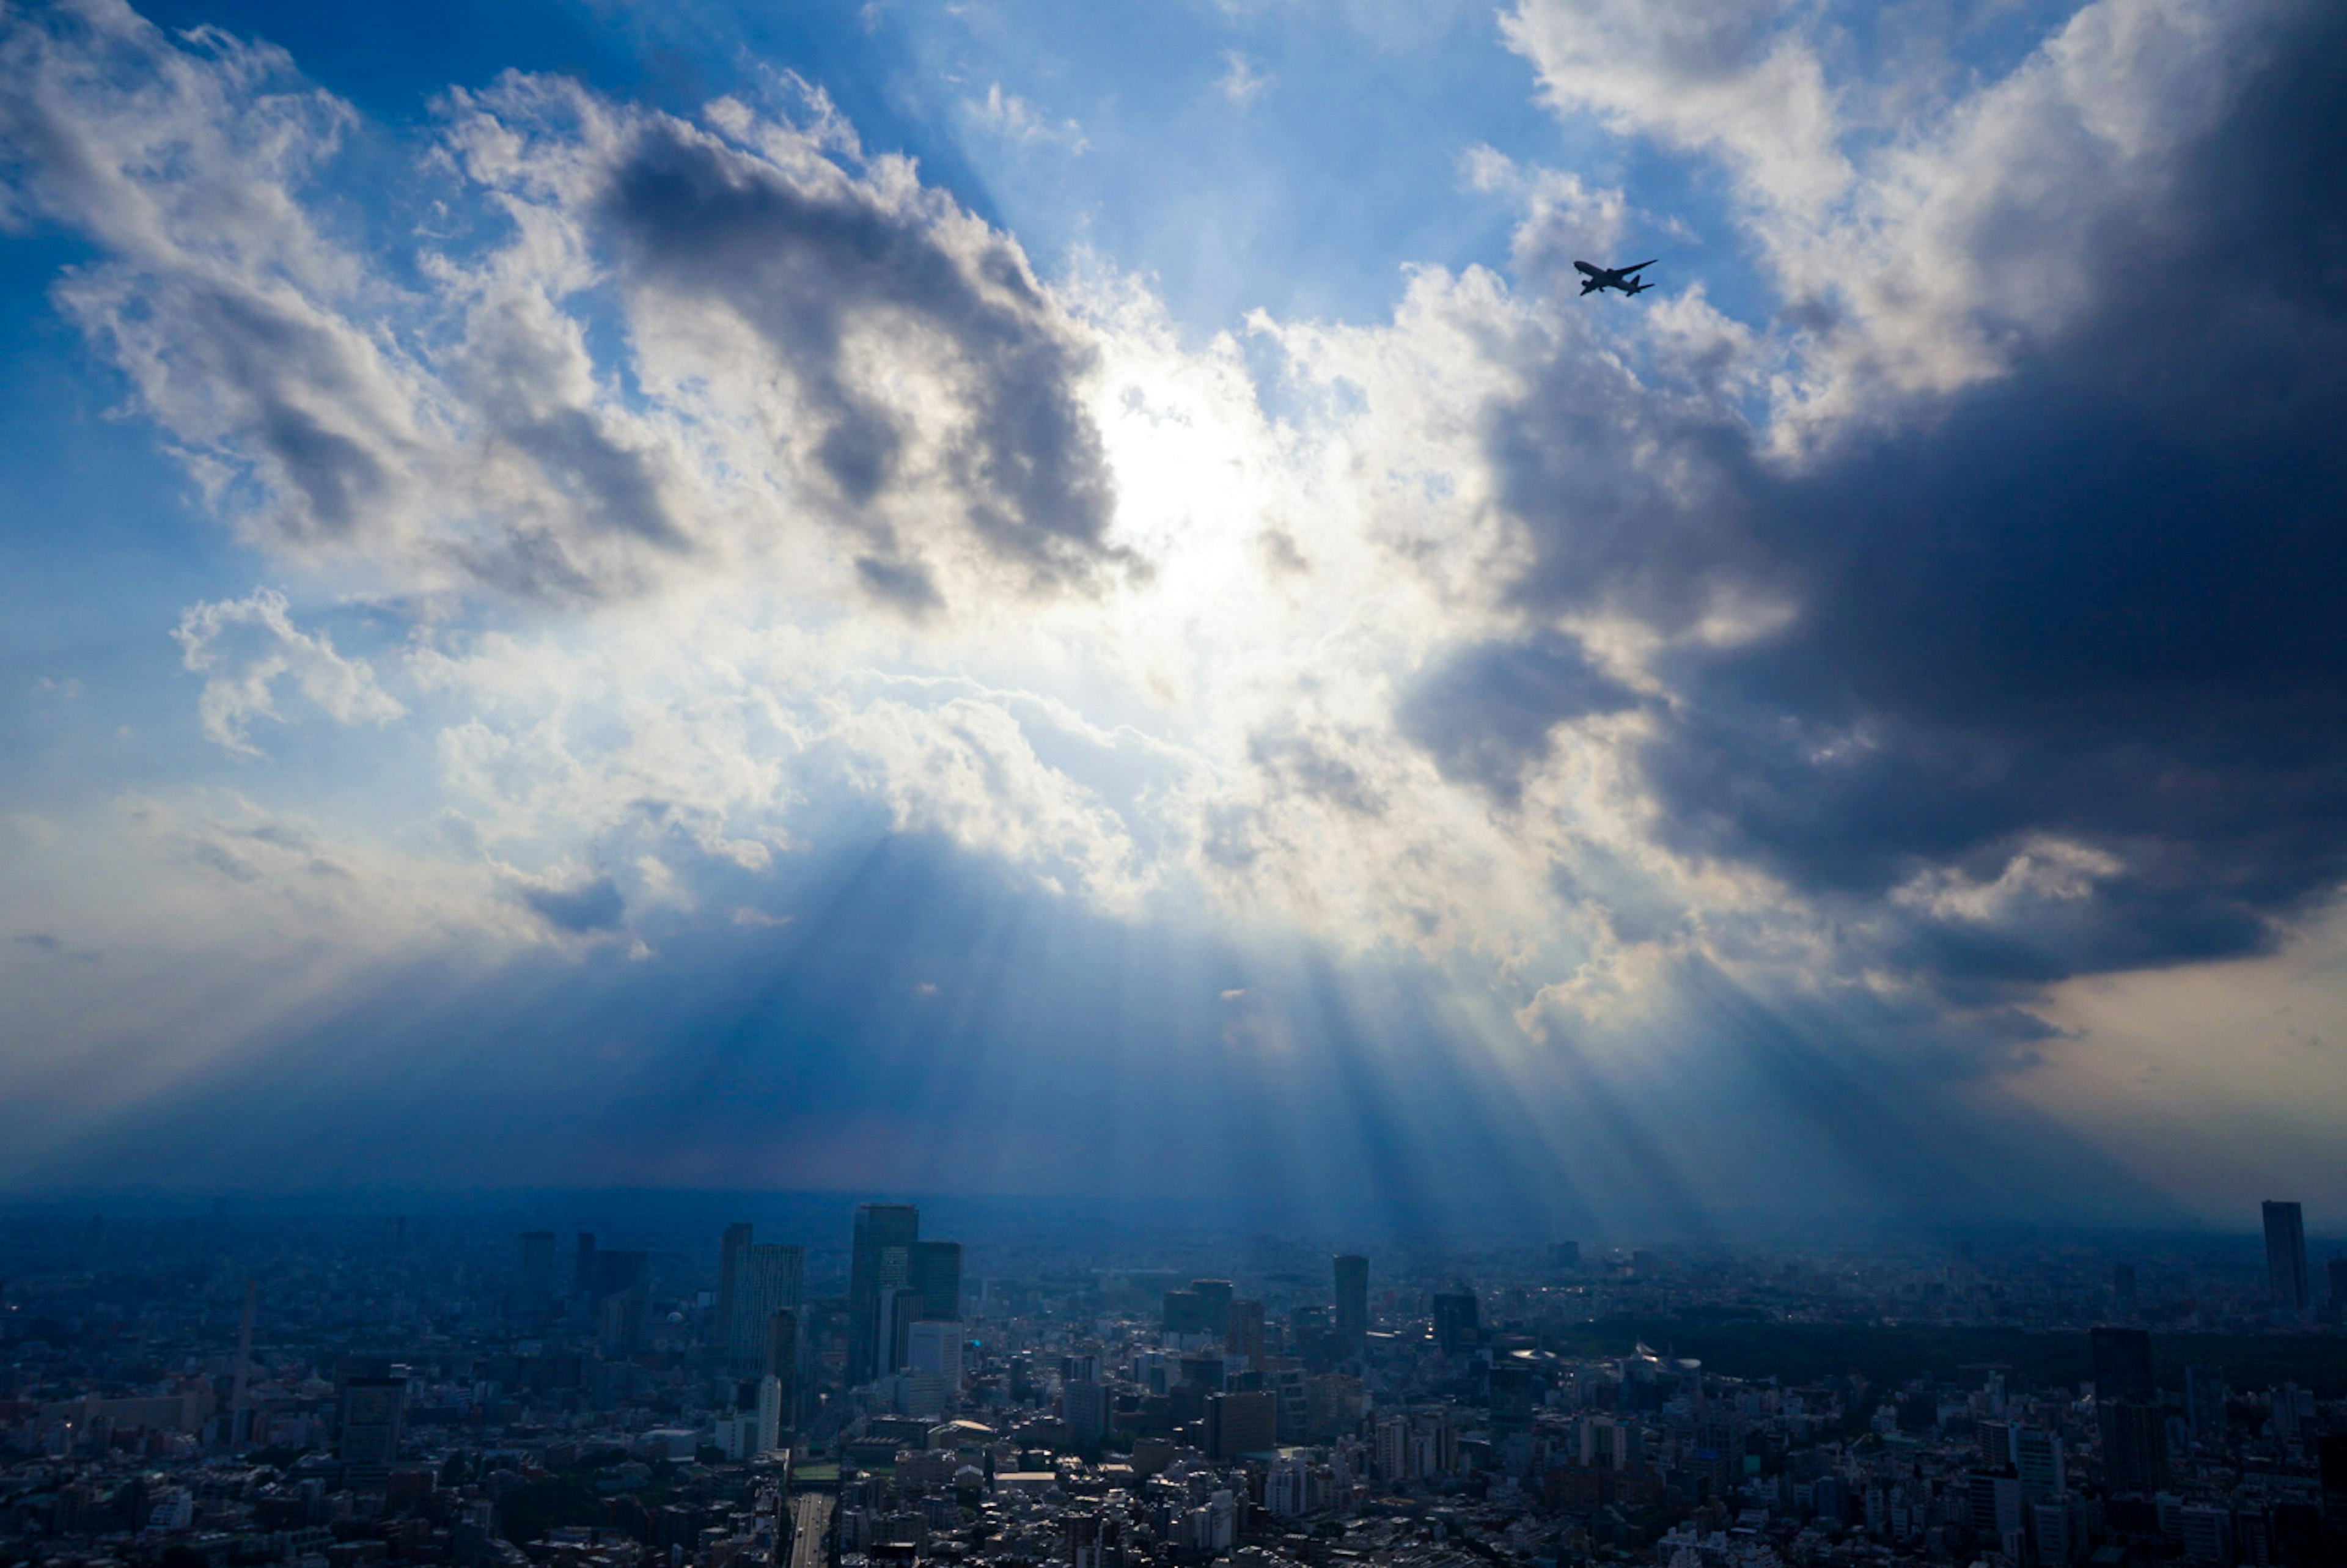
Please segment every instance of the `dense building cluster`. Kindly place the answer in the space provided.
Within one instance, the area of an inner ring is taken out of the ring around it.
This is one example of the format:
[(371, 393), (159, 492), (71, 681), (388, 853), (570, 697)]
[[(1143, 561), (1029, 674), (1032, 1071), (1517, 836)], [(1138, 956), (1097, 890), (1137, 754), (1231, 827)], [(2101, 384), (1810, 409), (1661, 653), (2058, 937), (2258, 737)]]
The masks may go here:
[(611, 1234), (457, 1223), (14, 1222), (0, 1230), (0, 1561), (81, 1568), (364, 1568), (403, 1563), (605, 1568), (1560, 1568), (1612, 1561), (1696, 1568), (1911, 1563), (2016, 1568), (2137, 1563), (2316, 1564), (2347, 1558), (2347, 1340), (2338, 1333), (2339, 1266), (2318, 1291), (2296, 1205), (2268, 1205), (2265, 1265), (2189, 1245), (1977, 1255), (1972, 1246), (1797, 1255), (1544, 1246), (1330, 1254), (1301, 1244), (1006, 1236), (974, 1247), (925, 1235), (914, 1205), (865, 1204), (832, 1241), (762, 1242), (750, 1224)]

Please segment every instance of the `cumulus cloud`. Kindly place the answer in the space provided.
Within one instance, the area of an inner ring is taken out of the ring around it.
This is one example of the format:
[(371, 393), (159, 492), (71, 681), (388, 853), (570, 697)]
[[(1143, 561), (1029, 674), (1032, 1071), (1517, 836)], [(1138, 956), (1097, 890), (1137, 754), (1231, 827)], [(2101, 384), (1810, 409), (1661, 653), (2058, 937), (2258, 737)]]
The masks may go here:
[(230, 752), (251, 757), (261, 754), (249, 738), (249, 722), (256, 717), (282, 721), (274, 692), (280, 682), (289, 680), (304, 699), (341, 723), (385, 725), (407, 711), (381, 686), (369, 661), (341, 656), (327, 635), (306, 633), (294, 625), (283, 593), (262, 588), (243, 600), (201, 604), (186, 610), (174, 635), (180, 645), (184, 668), (205, 678), (198, 709), (206, 736)]
[[(1084, 592), (1138, 563), (1109, 536), (1114, 490), (1083, 395), (1092, 360), (1084, 335), (1010, 241), (920, 182), (901, 159), (866, 159), (819, 95), (787, 124), (721, 101), (704, 126), (608, 104), (567, 83), (520, 78), (448, 99), (436, 197), (481, 219), (444, 242), (403, 237), (419, 277), (396, 277), (366, 237), (317, 219), (309, 196), (357, 123), (347, 106), (301, 83), (284, 55), (206, 28), (173, 39), (113, 0), (84, 0), (15, 23), (0, 50), (1, 134), (15, 208), (83, 231), (105, 254), (60, 285), (61, 296), (224, 509), (259, 538), (381, 592), (487, 588), (526, 598), (596, 601), (645, 591), (680, 571), (782, 562), (918, 612), (942, 606), (954, 581)], [(609, 310), (627, 320), (635, 364), (598, 363), (586, 348), (588, 320)]]

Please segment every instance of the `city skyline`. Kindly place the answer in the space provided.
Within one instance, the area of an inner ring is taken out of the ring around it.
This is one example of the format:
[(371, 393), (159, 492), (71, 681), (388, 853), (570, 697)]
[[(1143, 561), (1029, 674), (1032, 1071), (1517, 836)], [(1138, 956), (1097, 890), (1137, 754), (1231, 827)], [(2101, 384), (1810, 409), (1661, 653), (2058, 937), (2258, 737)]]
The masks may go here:
[[(1105, 15), (1071, 1), (429, 5), (401, 18), (271, 0), (55, 0), (0, 15), (0, 1200), (738, 1191), (1186, 1203), (1303, 1231), (1734, 1240), (1794, 1226), (1938, 1237), (2006, 1225), (2234, 1232), (2260, 1202), (2299, 1203), (2318, 1236), (2347, 1223), (2347, 190), (2332, 163), (2347, 93), (2347, 20), (2321, 0), (2034, 0), (1898, 8), (1568, 0), (1189, 0)], [(1645, 257), (1647, 289), (1582, 295), (1573, 266)], [(876, 1366), (910, 1354), (888, 1298), (862, 1299)], [(2300, 1241), (2287, 1286), (2303, 1307), (2327, 1277)], [(872, 1290), (926, 1295), (909, 1251)], [(796, 1288), (758, 1253), (759, 1299)], [(746, 1320), (729, 1352), (772, 1358)]]

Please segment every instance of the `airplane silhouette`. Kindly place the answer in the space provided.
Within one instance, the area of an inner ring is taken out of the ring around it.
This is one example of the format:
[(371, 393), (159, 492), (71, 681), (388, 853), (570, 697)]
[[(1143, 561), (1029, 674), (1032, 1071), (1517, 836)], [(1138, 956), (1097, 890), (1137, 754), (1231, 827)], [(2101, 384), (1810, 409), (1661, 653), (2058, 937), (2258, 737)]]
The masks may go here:
[(1635, 276), (1644, 268), (1656, 263), (1652, 260), (1614, 269), (1601, 268), (1577, 259), (1573, 265), (1585, 276), (1580, 291), (1583, 295), (1611, 288), (1631, 296), (1655, 286)]

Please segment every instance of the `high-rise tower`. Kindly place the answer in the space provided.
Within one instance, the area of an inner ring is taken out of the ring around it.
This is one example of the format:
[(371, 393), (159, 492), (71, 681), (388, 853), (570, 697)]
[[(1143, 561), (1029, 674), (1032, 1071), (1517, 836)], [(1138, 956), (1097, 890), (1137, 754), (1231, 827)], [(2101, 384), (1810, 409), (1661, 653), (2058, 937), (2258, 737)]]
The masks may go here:
[(747, 1378), (773, 1370), (766, 1366), (773, 1320), (777, 1312), (796, 1311), (803, 1304), (804, 1249), (794, 1245), (754, 1244), (743, 1248), (737, 1256), (731, 1312), (727, 1319), (726, 1343), (729, 1367), (734, 1376)]
[(851, 1386), (867, 1383), (887, 1371), (894, 1347), (893, 1321), (896, 1293), (912, 1288), (914, 1249), (918, 1239), (918, 1209), (912, 1204), (860, 1204), (856, 1214), (852, 1249), (848, 1307), (847, 1376)]
[(2270, 1292), (2274, 1303), (2287, 1311), (2304, 1311), (2312, 1302), (2301, 1206), (2299, 1203), (2268, 1201), (2261, 1204)]

